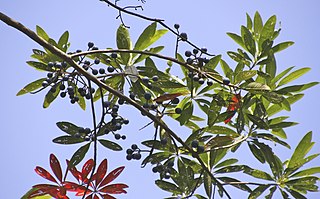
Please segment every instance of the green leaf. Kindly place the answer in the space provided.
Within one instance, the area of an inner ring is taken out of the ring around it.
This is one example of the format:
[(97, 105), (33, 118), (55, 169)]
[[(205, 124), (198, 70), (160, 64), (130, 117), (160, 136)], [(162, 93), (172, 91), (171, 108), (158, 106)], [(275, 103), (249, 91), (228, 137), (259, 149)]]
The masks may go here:
[(258, 82), (251, 82), (247, 85), (246, 85), (245, 89), (252, 93), (265, 93), (271, 90), (269, 86)]
[(278, 87), (279, 87), (288, 83), (298, 78), (308, 72), (311, 68), (305, 67), (306, 68), (302, 68), (295, 71), (291, 73), (287, 76), (281, 80), (277, 86)]
[(274, 15), (272, 16), (267, 20), (262, 29), (261, 32), (259, 40), (259, 47), (261, 47), (263, 42), (268, 39), (271, 41), (273, 36), (276, 23), (276, 16)]
[(228, 127), (215, 125), (216, 126), (209, 126), (204, 129), (204, 131), (209, 133), (216, 134), (222, 134), (232, 136), (239, 136), (239, 134), (233, 130), (229, 128)]
[(241, 190), (246, 191), (250, 193), (252, 190), (245, 184), (241, 184), (241, 181), (238, 180), (233, 178), (227, 177), (218, 177), (218, 179), (226, 183), (227, 184), (229, 184), (231, 182), (239, 182), (239, 184), (230, 184), (230, 185), (235, 187)]
[(47, 33), (39, 26), (37, 24), (36, 29), (37, 35), (46, 41), (49, 41), (49, 37)]
[(145, 29), (139, 37), (136, 43), (135, 42), (134, 50), (143, 50), (150, 46), (152, 44), (151, 41), (151, 40), (154, 35), (156, 31), (157, 24), (158, 23), (154, 22), (146, 28)]
[(300, 161), (303, 159), (312, 147), (314, 143), (312, 141), (311, 143), (312, 135), (312, 131), (310, 131), (302, 138), (295, 150), (289, 161), (287, 169), (292, 169), (298, 166)]
[(31, 61), (27, 61), (26, 63), (31, 66), (40, 71), (45, 71), (54, 72), (54, 69), (49, 67), (48, 65), (41, 62)]
[(276, 93), (282, 94), (297, 93), (301, 92), (318, 84), (320, 83), (318, 82), (313, 82), (309, 83), (300, 85), (295, 85), (282, 88), (276, 91)]
[(223, 161), (215, 166), (214, 168), (219, 168), (227, 166), (229, 166), (238, 162), (238, 160), (234, 158), (230, 158), (232, 159), (228, 159)]
[(46, 81), (46, 78), (42, 78), (37, 80), (36, 80), (30, 83), (20, 90), (16, 95), (17, 96), (23, 95), (27, 93), (31, 92), (38, 89), (42, 87), (42, 83), (45, 79)]
[(294, 44), (294, 42), (290, 41), (286, 41), (288, 42), (283, 42), (276, 45), (272, 48), (273, 53), (276, 53), (281, 51), (285, 49)]
[(294, 190), (290, 189), (286, 189), (294, 198), (299, 199), (307, 199), (307, 198), (298, 192)]
[(247, 28), (250, 30), (252, 30), (253, 24), (252, 25), (252, 20), (248, 13), (246, 13), (247, 23)]
[(261, 17), (259, 13), (260, 12), (255, 12), (254, 19), (254, 32), (255, 38), (259, 39), (261, 30), (262, 30), (263, 26), (263, 22)]
[[(129, 33), (128, 29), (123, 25), (121, 24), (118, 29), (116, 38), (117, 46), (120, 49), (126, 49), (131, 50), (132, 48), (132, 44)], [(124, 65), (128, 65), (130, 62), (132, 58), (132, 54), (130, 53), (120, 53), (121, 58)]]
[(272, 129), (285, 128), (293, 126), (299, 124), (295, 122), (278, 122), (280, 123), (273, 124), (269, 126), (271, 130)]
[(272, 134), (264, 133), (261, 133), (254, 135), (259, 138), (261, 138), (267, 140), (274, 141), (272, 142), (278, 143), (288, 148), (289, 149), (291, 148), (290, 145), (274, 136)]
[(247, 71), (242, 71), (237, 74), (235, 78), (235, 83), (239, 83), (239, 82), (247, 80), (253, 77), (257, 74), (257, 71), (255, 70), (251, 70)]
[(178, 118), (177, 119), (180, 123), (180, 125), (184, 125), (191, 117), (193, 113), (193, 103), (191, 101), (187, 101), (182, 108), (182, 112)]
[(319, 179), (318, 177), (314, 176), (307, 176), (309, 177), (304, 177), (296, 179), (290, 180), (285, 182), (285, 184), (291, 186), (296, 185), (294, 186), (301, 185), (311, 185), (316, 184), (316, 183)]
[(272, 181), (274, 180), (271, 176), (271, 175), (263, 171), (257, 169), (253, 169), (247, 166), (246, 166), (244, 170), (244, 174), (245, 173), (256, 178), (261, 179)]
[(72, 136), (62, 136), (58, 137), (54, 139), (53, 140), (54, 143), (61, 144), (74, 144), (83, 142), (86, 140), (83, 138), (79, 138)]
[(212, 180), (210, 176), (209, 176), (207, 172), (204, 172), (203, 176), (203, 180), (206, 193), (209, 198), (211, 198), (212, 194)]
[(278, 187), (274, 186), (269, 189), (269, 194), (264, 197), (267, 199), (272, 199), (273, 197), (273, 195), (277, 188)]
[(245, 167), (244, 165), (236, 165), (232, 166), (227, 166), (215, 171), (215, 173), (229, 173), (243, 171)]
[(245, 26), (241, 26), (241, 32), (242, 38), (247, 50), (251, 53), (252, 56), (255, 56), (256, 50), (256, 44), (251, 33)]
[(297, 172), (290, 176), (290, 178), (297, 177), (309, 176), (317, 173), (320, 173), (320, 167), (315, 167), (307, 169)]
[(58, 43), (59, 49), (60, 49), (64, 52), (66, 52), (68, 48), (68, 46), (69, 32), (67, 31), (65, 31), (59, 39)]
[[(285, 108), (277, 104), (273, 104), (275, 105), (270, 106), (267, 110), (268, 115), (271, 116), (279, 112)], [(285, 99), (289, 102), (290, 105), (301, 99), (304, 95), (305, 94), (297, 94), (292, 96), (291, 96)]]
[(156, 180), (155, 183), (157, 186), (163, 190), (170, 192), (174, 194), (178, 194), (181, 193), (180, 189), (174, 184), (166, 181), (160, 180)]
[(210, 106), (208, 110), (207, 111), (208, 120), (207, 121), (207, 125), (211, 127), (214, 124), (216, 120), (219, 115), (221, 108), (221, 106), (219, 106), (215, 99), (213, 99), (210, 104)]
[(255, 144), (250, 144), (252, 143), (248, 142), (248, 145), (251, 151), (255, 158), (261, 162), (261, 163), (265, 163), (265, 159), (263, 154), (260, 149), (259, 150)]
[(284, 139), (287, 139), (287, 136), (283, 129), (272, 129), (271, 134), (272, 132), (272, 134)]
[(267, 123), (265, 122), (260, 118), (254, 115), (248, 114), (247, 115), (248, 117), (250, 121), (251, 121), (260, 128), (263, 129), (269, 129), (269, 127)]
[[(165, 48), (163, 47), (165, 46), (158, 46), (154, 48), (150, 48), (149, 50), (146, 50), (146, 52), (157, 53), (158, 53)], [(139, 57), (134, 60), (134, 64), (138, 63), (149, 57), (149, 55), (143, 54), (142, 53)]]
[(61, 82), (55, 85), (56, 89), (54, 93), (49, 90), (46, 95), (43, 103), (43, 108), (48, 108), (52, 102), (56, 99), (60, 92), (60, 87), (59, 87), (61, 83)]
[(217, 55), (215, 56), (209, 60), (210, 61), (203, 66), (206, 68), (210, 68), (208, 69), (214, 70), (220, 61), (221, 59), (221, 55)]
[(108, 140), (99, 139), (98, 141), (105, 147), (114, 151), (121, 151), (122, 149), (122, 147), (116, 143)]
[(276, 64), (276, 60), (273, 52), (270, 52), (268, 56), (268, 63), (266, 65), (266, 73), (270, 75), (272, 79), (273, 78), (274, 78), (276, 74), (277, 67)]
[[(37, 188), (31, 188), (28, 192), (21, 197), (21, 199), (29, 199), (30, 194), (37, 190)], [(32, 199), (50, 199), (53, 197), (48, 194), (46, 195), (39, 196), (35, 197), (32, 197)]]
[(231, 80), (232, 80), (233, 72), (233, 71), (230, 67), (225, 61), (221, 59), (220, 62), (221, 67), (226, 77), (227, 77)]
[(226, 34), (230, 37), (238, 44), (243, 48), (246, 49), (246, 47), (242, 39), (242, 37), (236, 34), (232, 33), (228, 33)]
[(83, 159), (88, 151), (90, 146), (90, 143), (87, 144), (81, 147), (74, 153), (69, 162), (68, 167), (73, 167), (80, 163)]
[(248, 198), (249, 199), (254, 199), (259, 197), (264, 191), (270, 187), (270, 185), (261, 185), (257, 187), (257, 188), (252, 191)]
[(271, 84), (274, 84), (278, 81), (289, 72), (295, 67), (291, 67), (287, 68), (287, 69), (283, 71), (274, 78), (271, 80)]
[(76, 135), (74, 134), (79, 133), (79, 127), (69, 122), (64, 122), (65, 121), (61, 122), (57, 122), (56, 124), (60, 130), (61, 130), (70, 135)]
[(279, 104), (283, 102), (285, 98), (281, 95), (280, 95), (275, 92), (266, 92), (268, 93), (264, 93), (263, 96), (266, 99), (270, 102), (275, 104)]

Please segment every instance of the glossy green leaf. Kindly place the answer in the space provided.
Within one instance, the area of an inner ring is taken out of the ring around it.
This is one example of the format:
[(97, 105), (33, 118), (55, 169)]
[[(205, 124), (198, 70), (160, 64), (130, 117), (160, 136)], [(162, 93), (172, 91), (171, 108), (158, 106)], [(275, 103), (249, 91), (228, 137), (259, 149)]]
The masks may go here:
[(252, 30), (253, 26), (252, 20), (249, 14), (247, 13), (246, 12), (247, 26), (246, 27), (250, 30)]
[[(29, 195), (33, 192), (37, 190), (37, 188), (31, 188), (27, 193), (23, 195), (20, 199), (29, 199)], [(53, 197), (48, 194), (46, 195), (34, 197), (31, 198), (33, 199), (50, 199)]]
[(228, 31), (227, 35), (231, 38), (238, 44), (243, 48), (246, 49), (246, 47), (242, 39), (242, 37), (234, 33), (229, 33)]
[(254, 199), (259, 197), (264, 191), (270, 187), (270, 185), (261, 185), (257, 187), (257, 188), (252, 191), (248, 198), (249, 199)]
[(271, 80), (271, 84), (275, 84), (277, 82), (282, 78), (294, 68), (295, 67), (290, 67), (286, 69), (277, 75)]
[(151, 44), (151, 40), (154, 35), (156, 31), (157, 24), (158, 23), (154, 22), (145, 29), (139, 37), (136, 43), (135, 42), (134, 50), (143, 50), (150, 46), (154, 41)]
[(269, 126), (270, 128), (270, 129), (285, 128), (293, 126), (299, 124), (295, 122), (278, 122), (280, 123), (273, 124)]
[(251, 176), (256, 178), (261, 179), (272, 181), (274, 180), (271, 175), (263, 171), (257, 169), (253, 169), (249, 167), (245, 167), (244, 172), (245, 173)]
[[(158, 47), (151, 48), (148, 50), (146, 50), (146, 52), (157, 53), (158, 53), (165, 48), (163, 47), (165, 46), (156, 46)], [(134, 60), (134, 64), (138, 63), (149, 57), (149, 55), (144, 54), (140, 54), (142, 55), (138, 55), (140, 56)]]
[(43, 29), (39, 26), (37, 24), (36, 29), (37, 35), (46, 41), (50, 40), (49, 39), (49, 38), (48, 34), (43, 30), (45, 29)]
[(302, 138), (295, 150), (289, 161), (288, 166), (289, 169), (295, 168), (299, 163), (306, 155), (312, 147), (314, 143), (312, 141), (311, 143), (312, 137), (312, 132), (310, 131)]
[(60, 92), (60, 90), (59, 85), (62, 83), (57, 84), (55, 85), (56, 89), (54, 93), (49, 90), (45, 96), (43, 104), (43, 108), (48, 108), (52, 102), (56, 99)]
[(257, 71), (255, 70), (251, 70), (247, 71), (242, 71), (237, 74), (235, 78), (235, 83), (239, 83), (239, 82), (247, 80), (253, 77), (257, 74)]
[(20, 90), (16, 95), (17, 96), (23, 95), (27, 93), (31, 92), (38, 89), (42, 87), (42, 83), (45, 79), (46, 81), (46, 78), (42, 78), (37, 80), (36, 80), (30, 83)]
[(220, 62), (221, 67), (226, 77), (228, 77), (231, 81), (232, 79), (233, 71), (230, 67), (225, 61), (221, 59)]
[(207, 143), (206, 142), (205, 149), (209, 150), (209, 149), (217, 147), (221, 147), (229, 145), (233, 143), (234, 142), (234, 138), (230, 136), (218, 136), (211, 138)]
[(182, 113), (180, 115), (177, 119), (180, 123), (180, 125), (184, 125), (191, 117), (193, 113), (193, 105), (192, 101), (188, 101), (183, 107), (182, 109)]
[(229, 166), (238, 162), (238, 160), (234, 158), (230, 158), (230, 159), (225, 160), (216, 165), (214, 168), (219, 168), (227, 166)]
[(313, 82), (309, 83), (300, 85), (295, 85), (282, 88), (276, 91), (277, 93), (282, 94), (297, 93), (301, 92), (318, 84), (320, 83), (318, 82)]
[(213, 99), (210, 104), (210, 106), (208, 110), (206, 111), (207, 113), (208, 118), (207, 123), (207, 125), (210, 127), (214, 125), (212, 124), (214, 124), (216, 120), (219, 115), (221, 109), (221, 105), (220, 107), (215, 99)]
[(277, 86), (278, 87), (279, 87), (288, 83), (300, 77), (309, 71), (310, 71), (311, 68), (305, 67), (306, 68), (302, 68), (295, 71), (291, 73), (287, 76), (282, 79)]
[(214, 70), (220, 61), (221, 59), (221, 55), (217, 55), (215, 56), (209, 60), (210, 61), (203, 66), (206, 68), (210, 68), (208, 69)]
[[(277, 104), (273, 104), (275, 105), (270, 106), (267, 110), (268, 115), (271, 116), (279, 112), (285, 108)], [(286, 98), (290, 105), (301, 99), (304, 95), (305, 94), (298, 94), (291, 96), (287, 98)]]
[(232, 136), (238, 136), (239, 134), (233, 130), (227, 127), (223, 126), (213, 125), (215, 126), (209, 126), (204, 129), (204, 131), (209, 133), (216, 134), (222, 134)]
[(269, 52), (268, 59), (268, 63), (266, 65), (266, 73), (270, 75), (272, 79), (273, 78), (275, 77), (277, 68), (276, 61), (275, 57), (273, 52), (271, 52), (270, 54)]
[(276, 45), (272, 48), (273, 53), (276, 53), (281, 51), (289, 47), (295, 43), (291, 41), (286, 41), (288, 42), (283, 42)]
[[(117, 47), (120, 49), (128, 49), (128, 50), (132, 49), (132, 44), (129, 33), (128, 29), (123, 25), (120, 25), (117, 31), (116, 41), (117, 43)], [(120, 53), (121, 58), (124, 65), (128, 65), (130, 63), (132, 56), (132, 54), (130, 53)]]
[(284, 139), (287, 139), (287, 136), (283, 129), (272, 129), (271, 134), (272, 132), (272, 134)]
[(290, 189), (286, 189), (294, 198), (299, 199), (307, 199), (307, 198), (298, 192), (294, 190)]
[(260, 12), (255, 12), (254, 19), (254, 32), (255, 38), (257, 38), (258, 39), (260, 35), (261, 31), (263, 27), (263, 22), (261, 17), (259, 13)]
[(83, 159), (88, 151), (90, 146), (90, 143), (87, 144), (81, 147), (74, 153), (69, 162), (68, 168), (69, 167), (73, 167), (80, 163)]
[(64, 52), (66, 52), (68, 48), (68, 46), (69, 32), (67, 31), (65, 31), (59, 39), (58, 43), (59, 49), (60, 49)]
[(178, 187), (174, 184), (166, 181), (160, 180), (156, 180), (155, 183), (157, 186), (163, 190), (170, 192), (174, 194), (176, 193), (177, 194), (181, 192), (179, 188), (180, 187)]
[(267, 20), (262, 29), (260, 34), (259, 43), (259, 47), (261, 47), (263, 42), (268, 39), (271, 41), (273, 36), (276, 23), (276, 16), (274, 15), (272, 16)]
[(270, 87), (267, 85), (257, 82), (251, 82), (247, 85), (246, 85), (245, 89), (249, 91), (249, 92), (256, 93), (264, 93), (270, 91)]
[(267, 123), (265, 122), (260, 118), (254, 115), (248, 114), (247, 115), (248, 117), (250, 121), (251, 121), (260, 128), (263, 129), (269, 129), (269, 127)]
[(212, 182), (211, 177), (206, 173), (208, 172), (204, 172), (203, 177), (204, 186), (206, 193), (209, 198), (211, 198), (212, 194)]
[(309, 177), (304, 177), (291, 180), (285, 182), (285, 184), (290, 185), (288, 186), (297, 185), (295, 186), (300, 185), (309, 185), (316, 184), (316, 183), (319, 179), (318, 177), (314, 176), (307, 176)]
[(283, 96), (278, 94), (275, 92), (266, 92), (268, 93), (264, 93), (263, 96), (266, 99), (270, 102), (274, 104), (279, 104), (283, 102), (284, 101), (284, 97)]
[(258, 149), (256, 145), (249, 143), (248, 144), (249, 148), (256, 159), (260, 161), (261, 163), (265, 163), (265, 159), (263, 154), (260, 149)]
[(227, 184), (229, 184), (231, 182), (239, 182), (239, 184), (230, 184), (230, 185), (235, 187), (241, 190), (246, 191), (250, 193), (252, 190), (245, 184), (241, 184), (241, 181), (238, 180), (233, 178), (227, 177), (218, 177), (218, 179), (226, 183)]
[(73, 134), (79, 133), (79, 127), (69, 122), (64, 122), (65, 121), (61, 122), (57, 122), (56, 124), (60, 130), (61, 130), (70, 135), (75, 135)]
[(46, 71), (53, 72), (54, 70), (54, 69), (49, 67), (48, 65), (41, 62), (31, 61), (27, 61), (26, 63), (31, 66), (38, 70), (42, 71)]
[(61, 144), (73, 144), (80, 143), (85, 141), (84, 138), (79, 138), (72, 136), (60, 136), (54, 139), (53, 140), (54, 143)]
[(118, 144), (114, 142), (107, 140), (100, 139), (98, 140), (100, 144), (101, 144), (105, 147), (114, 151), (121, 151), (122, 149), (122, 147)]
[(256, 50), (256, 44), (251, 33), (245, 26), (241, 26), (241, 32), (242, 38), (247, 50), (251, 53), (252, 56), (255, 56)]
[(288, 148), (289, 149), (291, 148), (290, 145), (276, 137), (271, 134), (265, 133), (259, 133), (255, 135), (257, 138), (261, 138), (267, 140), (269, 140), (282, 145)]
[(312, 167), (314, 168), (310, 168), (297, 172), (290, 176), (290, 178), (297, 177), (309, 176), (315, 174), (320, 173), (320, 167)]
[(232, 166), (227, 166), (222, 168), (215, 171), (215, 173), (229, 173), (243, 171), (245, 168), (245, 166), (241, 165), (236, 165)]

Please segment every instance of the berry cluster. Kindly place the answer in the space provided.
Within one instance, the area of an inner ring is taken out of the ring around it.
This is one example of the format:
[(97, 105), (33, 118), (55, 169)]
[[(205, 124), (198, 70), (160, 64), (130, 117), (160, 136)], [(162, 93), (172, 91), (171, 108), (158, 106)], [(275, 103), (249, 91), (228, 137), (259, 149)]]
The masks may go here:
[(160, 178), (162, 178), (169, 179), (171, 176), (172, 169), (174, 165), (174, 161), (172, 160), (169, 161), (164, 164), (159, 163), (154, 167), (152, 169), (153, 172), (156, 173), (160, 173)]
[(197, 140), (193, 140), (191, 143), (191, 147), (196, 149), (197, 153), (203, 153), (205, 149), (204, 146), (199, 145), (199, 142)]
[(136, 160), (140, 160), (141, 158), (141, 151), (136, 144), (132, 144), (131, 147), (132, 148), (127, 149), (126, 152), (127, 153), (126, 158), (128, 160), (132, 160), (132, 159)]

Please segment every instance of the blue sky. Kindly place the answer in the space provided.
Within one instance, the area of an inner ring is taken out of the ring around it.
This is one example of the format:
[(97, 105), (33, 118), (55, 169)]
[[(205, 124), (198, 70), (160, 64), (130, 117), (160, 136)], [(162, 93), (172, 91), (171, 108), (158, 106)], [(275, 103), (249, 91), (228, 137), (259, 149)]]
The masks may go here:
[[(40, 47), (21, 33), (0, 22), (0, 40), (1, 74), (0, 83), (2, 90), (0, 101), (1, 111), (1, 129), (2, 141), (0, 145), (2, 198), (19, 198), (34, 184), (45, 182), (33, 170), (37, 164), (49, 169), (48, 159), (50, 153), (54, 153), (62, 161), (72, 155), (78, 146), (62, 146), (51, 143), (52, 139), (62, 134), (55, 126), (56, 121), (70, 121), (80, 125), (91, 127), (91, 118), (88, 112), (81, 111), (79, 107), (70, 105), (67, 101), (59, 99), (52, 104), (49, 109), (43, 109), (42, 104), (45, 93), (16, 97), (15, 94), (28, 83), (46, 75), (27, 66), (26, 61), (30, 59), (31, 49)], [(227, 58), (226, 51), (235, 50), (238, 46), (224, 33), (229, 32), (240, 33), (240, 25), (246, 23), (246, 12), (253, 16), (255, 11), (259, 11), (264, 20), (274, 14), (281, 23), (282, 31), (277, 41), (294, 41), (295, 45), (277, 55), (278, 72), (290, 66), (303, 67), (311, 67), (312, 71), (293, 83), (297, 84), (320, 80), (319, 50), (320, 42), (319, 13), (320, 4), (317, 0), (301, 1), (296, 0), (286, 1), (256, 1), (252, 0), (242, 1), (212, 1), (208, 0), (198, 1), (157, 1), (147, 0), (141, 13), (153, 17), (165, 19), (168, 26), (179, 22), (182, 31), (187, 32), (190, 40), (198, 45), (207, 47), (210, 52), (223, 55), (230, 65), (235, 64)], [(0, 1), (0, 11), (21, 22), (28, 27), (34, 30), (36, 25), (43, 27), (51, 37), (56, 39), (67, 29), (70, 33), (71, 50), (85, 49), (88, 41), (93, 41), (99, 48), (115, 47), (115, 32), (120, 22), (115, 19), (118, 13), (97, 0), (80, 2), (71, 0), (42, 1), (38, 0), (28, 1), (18, 0), (14, 1)], [(127, 194), (118, 198), (162, 198), (170, 195), (156, 188), (153, 182), (157, 177), (149, 168), (141, 169), (139, 162), (126, 162), (124, 152), (115, 153), (104, 150), (99, 155), (99, 159), (107, 157), (111, 169), (124, 164), (127, 168), (116, 181), (127, 183), (130, 187)], [(301, 123), (287, 130), (288, 142), (294, 147), (307, 131), (313, 131), (313, 141), (317, 142), (311, 153), (319, 152), (320, 140), (319, 119), (318, 115), (320, 111), (319, 101), (320, 85), (305, 92), (305, 97), (293, 106), (290, 120)], [(122, 142), (126, 147), (145, 138), (152, 138), (152, 128), (147, 128), (141, 132), (137, 130), (149, 121), (145, 118), (136, 120), (135, 116), (138, 112), (132, 109), (125, 109), (131, 124), (122, 130), (129, 138)], [(131, 26), (130, 30), (131, 36), (134, 41), (149, 22), (142, 21), (125, 15), (124, 19), (127, 25)], [(175, 37), (168, 34), (157, 43), (169, 46), (163, 53), (169, 55), (173, 54)], [(280, 157), (289, 158), (292, 152), (280, 147), (278, 151)], [(120, 0), (123, 5), (135, 5), (140, 3), (133, 0)], [(241, 192), (231, 192), (236, 198), (244, 198)], [(312, 193), (307, 198), (319, 198), (320, 193)], [(309, 165), (320, 166), (319, 158)], [(175, 129), (179, 129), (178, 123), (173, 123)]]

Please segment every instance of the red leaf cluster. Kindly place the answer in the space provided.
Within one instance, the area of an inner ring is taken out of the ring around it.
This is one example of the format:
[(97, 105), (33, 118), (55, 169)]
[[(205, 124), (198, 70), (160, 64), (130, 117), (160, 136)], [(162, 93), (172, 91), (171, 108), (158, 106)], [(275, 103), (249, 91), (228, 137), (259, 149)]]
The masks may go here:
[(240, 106), (241, 96), (240, 94), (234, 94), (232, 97), (230, 102), (227, 108), (227, 111), (232, 112), (233, 112), (228, 118), (224, 120), (225, 125), (226, 124), (230, 122), (232, 118), (235, 114), (237, 110)]

